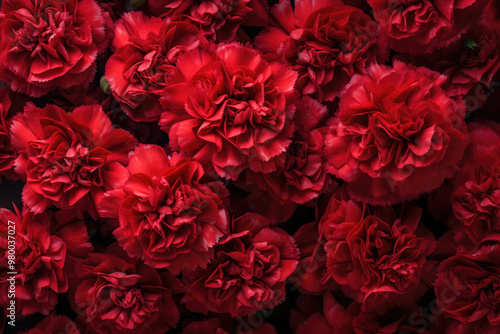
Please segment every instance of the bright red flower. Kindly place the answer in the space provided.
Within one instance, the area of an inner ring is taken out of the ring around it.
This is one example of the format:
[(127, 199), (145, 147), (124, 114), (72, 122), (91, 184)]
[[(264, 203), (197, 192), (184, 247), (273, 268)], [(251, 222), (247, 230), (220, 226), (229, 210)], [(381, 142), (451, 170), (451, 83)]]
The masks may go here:
[(61, 315), (56, 315), (53, 313), (39, 322), (36, 327), (25, 333), (28, 334), (57, 334), (61, 333), (70, 334), (80, 334), (80, 332), (77, 328), (75, 323), (70, 320), (67, 316)]
[(496, 333), (500, 327), (500, 254), (498, 245), (482, 247), (476, 254), (472, 255), (459, 254), (446, 259), (440, 265), (438, 269), (438, 275), (434, 285), (437, 299), (437, 304), (448, 320), (448, 332), (459, 333)]
[(331, 121), (329, 132), (326, 137), (326, 154), (331, 164), (331, 172), (347, 182), (347, 189), (352, 197), (373, 204), (392, 204), (415, 198), (440, 186), (445, 179), (454, 175), (467, 143), (467, 131), (464, 120), (464, 102), (451, 99), (442, 88), (447, 78), (425, 68), (416, 68), (396, 61), (393, 68), (381, 65), (372, 65), (365, 76), (354, 76), (342, 95), (338, 112)]
[(234, 40), (237, 32), (240, 25), (251, 26), (266, 26), (268, 19), (267, 11), (268, 7), (267, 2), (262, 0), (187, 0), (183, 1), (169, 0), (148, 0), (146, 6), (146, 11), (150, 14), (156, 16), (161, 16), (171, 20), (179, 20), (188, 22), (192, 25), (197, 27), (205, 34), (208, 39), (219, 42), (230, 42)]
[(416, 54), (421, 54), (429, 52), (436, 48), (442, 47), (459, 38), (461, 33), (465, 32), (469, 26), (476, 24), (476, 20), (480, 17), (488, 0), (442, 0), (438, 1), (420, 0), (399, 0), (395, 1), (383, 0), (367, 0), (368, 4), (372, 7), (374, 18), (381, 26), (390, 39), (391, 47), (398, 52), (410, 52)]
[(159, 272), (139, 261), (133, 261), (124, 254), (116, 251), (112, 245), (107, 252), (90, 254), (86, 260), (81, 263), (81, 271), (78, 279), (75, 283), (75, 288), (70, 291), (74, 309), (79, 311), (81, 321), (89, 325), (93, 333), (106, 334), (114, 333), (119, 334), (154, 334), (163, 333), (176, 326), (180, 315), (176, 305), (171, 295), (182, 291), (182, 286), (176, 277), (166, 272)]
[(163, 92), (161, 102), (164, 109), (160, 122), (162, 129), (169, 133), (170, 147), (176, 151), (180, 150), (202, 162), (209, 170), (214, 169), (221, 177), (235, 179), (247, 167), (254, 171), (268, 173), (277, 169), (274, 158), (284, 152), (290, 143), (294, 128), (292, 120), (295, 110), (296, 92), (293, 87), (296, 79), (297, 73), (276, 62), (267, 63), (256, 50), (236, 44), (220, 45), (214, 54), (198, 50), (184, 54), (178, 58), (176, 72), (171, 75), (168, 87)]
[(377, 56), (381, 62), (384, 58), (379, 47), (378, 34), (378, 25), (359, 9), (345, 5), (340, 1), (322, 0), (318, 1), (308, 0), (295, 1), (295, 10), (293, 11), (289, 0), (284, 0), (272, 8), (271, 14), (276, 23), (267, 28), (257, 36), (255, 42), (258, 48), (265, 53), (276, 54), (281, 58), (289, 62), (299, 74), (296, 87), (303, 95), (310, 95), (321, 101), (330, 101), (334, 100), (353, 75), (363, 73), (367, 65), (376, 61)]
[[(16, 117), (12, 122), (11, 131), (12, 145), (20, 152), (16, 162), (16, 172), (26, 176), (27, 182), (23, 190), (23, 203), (36, 214), (42, 212), (52, 204), (60, 208), (70, 208), (89, 200), (92, 205), (96, 206), (105, 191), (114, 189), (126, 180), (128, 174), (124, 166), (128, 163), (127, 153), (135, 147), (136, 140), (124, 130), (113, 129), (111, 122), (99, 106), (84, 106), (77, 108), (70, 114), (55, 105), (48, 105), (42, 109), (38, 108), (28, 103), (24, 112)], [(84, 209), (92, 210), (85, 205)]]
[(183, 159), (177, 156), (168, 157), (163, 149), (158, 146), (140, 145), (130, 157), (128, 168), (130, 176), (123, 186), (106, 194), (100, 205), (100, 212), (103, 217), (120, 218), (120, 227), (113, 232), (119, 243), (130, 256), (142, 258), (147, 264), (156, 268), (166, 268), (176, 275), (183, 269), (193, 269), (204, 266), (214, 255), (213, 246), (229, 232), (229, 216), (223, 202), (229, 194), (220, 181), (206, 182), (203, 178), (204, 172), (199, 162), (190, 158)]
[(155, 17), (149, 18), (141, 12), (126, 13), (115, 25), (115, 36), (113, 46), (116, 50), (108, 60), (106, 66), (106, 78), (110, 85), (111, 90), (125, 112), (135, 121), (158, 121), (162, 110), (159, 100), (161, 92), (165, 87), (169, 75), (175, 68), (178, 56), (189, 51), (196, 49), (205, 41), (200, 31), (195, 27), (187, 23), (164, 20)]
[(285, 299), (285, 281), (296, 268), (298, 261), (298, 250), (292, 237), (280, 228), (269, 227), (269, 221), (264, 217), (250, 212), (232, 221), (232, 234), (222, 238), (215, 247), (215, 257), (205, 269), (200, 268), (193, 272), (188, 272), (183, 278), (186, 285), (186, 294), (182, 300), (190, 311), (205, 313), (209, 312), (222, 313), (229, 313), (232, 317), (243, 316), (265, 308), (272, 308)]
[(0, 45), (0, 78), (7, 83), (14, 91), (24, 93), (34, 97), (42, 96), (57, 87), (66, 88), (89, 83), (93, 79), (96, 69), (96, 57), (105, 50), (110, 36), (110, 30), (111, 19), (104, 14), (95, 0), (21, 0), (3, 0), (2, 5), (2, 18), (0, 26), (2, 37)]
[(428, 278), (424, 276), (430, 268), (431, 262), (425, 259), (433, 252), (435, 245), (435, 240), (431, 233), (419, 224), (421, 213), (419, 208), (413, 207), (402, 209), (398, 212), (391, 207), (378, 207), (370, 208), (345, 198), (342, 194), (333, 194), (329, 206), (320, 222), (320, 234), (324, 243), (324, 247), (328, 255), (327, 268), (332, 278), (340, 285), (343, 292), (361, 304), (364, 311), (387, 306), (393, 302), (407, 302), (418, 298), (421, 291), (425, 286), (425, 282)]
[[(52, 217), (51, 213), (44, 213), (36, 215), (26, 210), (23, 214), (18, 211), (14, 213), (6, 209), (0, 209), (0, 253), (2, 257), (0, 261), (0, 272), (1, 276), (0, 287), (4, 293), (0, 294), (0, 303), (4, 309), (11, 304), (7, 292), (11, 283), (5, 279), (11, 276), (8, 272), (17, 272), (15, 284), (16, 307), (18, 319), (39, 312), (46, 315), (58, 304), (58, 294), (68, 291), (68, 278), (64, 269), (67, 249), (65, 242), (60, 238), (51, 233), (50, 228)], [(8, 251), (13, 240), (8, 236), (13, 236), (15, 240), (14, 269), (10, 267)]]

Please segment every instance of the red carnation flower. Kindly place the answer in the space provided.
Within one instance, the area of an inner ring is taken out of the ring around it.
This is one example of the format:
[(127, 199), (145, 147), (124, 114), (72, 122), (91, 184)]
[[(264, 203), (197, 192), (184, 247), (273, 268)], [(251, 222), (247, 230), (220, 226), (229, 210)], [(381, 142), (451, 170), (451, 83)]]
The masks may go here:
[(168, 157), (162, 147), (142, 145), (130, 156), (128, 169), (130, 176), (122, 187), (107, 193), (100, 204), (100, 212), (103, 217), (119, 218), (121, 226), (113, 232), (119, 243), (130, 256), (142, 258), (147, 264), (157, 268), (167, 268), (176, 275), (183, 269), (191, 270), (199, 266), (204, 266), (214, 255), (213, 247), (219, 239), (229, 233), (228, 214), (223, 201), (229, 194), (221, 182), (203, 182), (204, 170), (196, 160), (189, 158), (182, 159), (177, 156)]
[[(0, 304), (6, 309), (10, 302), (7, 292), (11, 283), (6, 279), (12, 276), (7, 272), (17, 272), (15, 283), (16, 306), (18, 317), (23, 317), (39, 312), (46, 315), (58, 304), (58, 294), (66, 292), (68, 288), (68, 279), (64, 268), (67, 248), (64, 241), (50, 232), (52, 217), (50, 213), (44, 213), (37, 215), (27, 211), (22, 214), (17, 209), (15, 214), (6, 209), (0, 209), (0, 254), (4, 254), (0, 260), (0, 272), (1, 276), (0, 287), (4, 292), (0, 295)], [(8, 236), (13, 236), (15, 240), (15, 250), (14, 259), (9, 258), (9, 251), (12, 246), (12, 239)], [(13, 269), (9, 260), (14, 262)], [(5, 310), (6, 315), (9, 310)]]
[(435, 282), (435, 291), (437, 299), (437, 304), (448, 320), (446, 333), (497, 333), (500, 327), (500, 255), (498, 245), (482, 247), (475, 255), (458, 254), (443, 261), (438, 269), (438, 276)]
[[(295, 128), (291, 143), (285, 151), (275, 159), (278, 170), (271, 173), (253, 172), (249, 169), (245, 174), (243, 188), (251, 188), (255, 193), (248, 198), (255, 210), (260, 213), (267, 206), (261, 202), (271, 201), (274, 205), (266, 204), (270, 207), (264, 214), (274, 222), (281, 222), (287, 220), (294, 212), (297, 205), (304, 204), (316, 198), (325, 191), (331, 180), (327, 175), (326, 160), (324, 153), (324, 138), (325, 128), (320, 128), (319, 124), (324, 121), (327, 114), (327, 108), (311, 98), (305, 96), (296, 105)], [(285, 216), (280, 215), (279, 207), (286, 207)], [(262, 196), (261, 191), (268, 192), (268, 196)]]
[(11, 121), (14, 115), (21, 110), (14, 100), (14, 104), (7, 89), (0, 89), (0, 183), (1, 181), (1, 176), (14, 180), (20, 177), (14, 172), (14, 163), (17, 157), (17, 151), (12, 147), (10, 135), (10, 127)]
[(331, 172), (348, 182), (347, 189), (352, 197), (373, 204), (390, 204), (416, 198), (422, 194), (434, 190), (455, 173), (457, 164), (462, 157), (467, 141), (467, 133), (464, 121), (464, 101), (456, 101), (450, 98), (442, 88), (447, 78), (425, 68), (416, 68), (396, 61), (393, 68), (380, 65), (372, 65), (365, 76), (354, 76), (342, 95), (338, 112), (331, 122), (329, 132), (326, 137), (326, 154), (331, 164)]
[(202, 30), (208, 39), (219, 42), (230, 42), (234, 40), (237, 32), (240, 25), (251, 26), (266, 26), (268, 19), (267, 11), (268, 7), (267, 2), (262, 0), (206, 0), (202, 1), (194, 0), (181, 1), (169, 0), (148, 0), (146, 6), (146, 11), (152, 15), (166, 17), (171, 20), (179, 20), (188, 22)]
[(265, 308), (273, 308), (285, 298), (285, 281), (296, 268), (298, 261), (298, 250), (292, 237), (280, 228), (269, 227), (269, 221), (264, 217), (250, 212), (232, 221), (232, 234), (221, 239), (215, 247), (215, 259), (211, 261), (206, 269), (200, 268), (193, 272), (186, 273), (183, 279), (186, 285), (186, 295), (182, 300), (190, 311), (205, 313), (209, 311), (217, 313), (229, 313), (234, 317), (246, 315)]
[(420, 66), (425, 66), (435, 71), (442, 73), (450, 79), (445, 86), (445, 90), (451, 95), (463, 95), (470, 94), (465, 98), (466, 106), (470, 109), (478, 109), (487, 98), (486, 92), (482, 91), (482, 85), (490, 85), (495, 75), (498, 71), (500, 67), (500, 28), (483, 19), (480, 20), (466, 32), (462, 34), (460, 39), (445, 48), (439, 49), (429, 54), (421, 55), (410, 57), (412, 63)]
[[(460, 248), (470, 251), (476, 250), (486, 243), (500, 240), (497, 235), (500, 231), (500, 150), (497, 145), (500, 140), (500, 128), (497, 124), (479, 123), (469, 123), (469, 129), (471, 140), (471, 144), (467, 150), (466, 157), (461, 164), (461, 170), (452, 181), (453, 188), (451, 196), (451, 205), (455, 218), (452, 222), (454, 238)], [(485, 149), (482, 142), (492, 146), (493, 150)]]
[(124, 166), (128, 163), (127, 155), (135, 146), (135, 139), (128, 133), (122, 130), (113, 129), (112, 124), (99, 106), (85, 106), (77, 108), (70, 114), (55, 105), (47, 105), (44, 109), (37, 108), (29, 103), (24, 112), (16, 117), (12, 122), (11, 130), (12, 146), (20, 151), (16, 163), (16, 172), (26, 176), (27, 182), (23, 190), (23, 203), (36, 214), (42, 212), (52, 204), (60, 208), (75, 207), (79, 202), (86, 209), (91, 210), (85, 202), (90, 202), (92, 206), (97, 204), (106, 190), (114, 189), (127, 179), (128, 174)]
[(431, 262), (427, 261), (426, 257), (431, 254), (435, 246), (435, 240), (431, 233), (419, 224), (421, 210), (415, 207), (403, 209), (399, 213), (391, 207), (379, 207), (369, 208), (351, 200), (346, 200), (344, 195), (335, 194), (331, 199), (328, 208), (320, 222), (320, 234), (324, 242), (324, 247), (328, 254), (327, 267), (332, 278), (340, 285), (343, 292), (362, 304), (363, 310), (368, 311), (385, 306), (393, 302), (406, 302), (416, 299), (424, 286), (427, 278), (422, 276), (430, 269)]
[(295, 109), (296, 92), (293, 88), (297, 73), (276, 62), (268, 63), (256, 50), (236, 44), (221, 45), (213, 55), (197, 50), (178, 57), (176, 73), (171, 75), (168, 87), (164, 90), (161, 102), (164, 109), (160, 122), (161, 128), (169, 133), (170, 147), (174, 150), (180, 150), (200, 161), (209, 168), (213, 168), (221, 177), (236, 179), (241, 172), (248, 167), (254, 171), (268, 173), (277, 169), (274, 158), (284, 152), (290, 143), (294, 128), (292, 120)]
[(0, 45), (0, 78), (9, 84), (14, 91), (24, 93), (34, 97), (42, 96), (57, 87), (66, 88), (86, 84), (93, 79), (96, 69), (96, 57), (105, 50), (110, 37), (110, 29), (111, 19), (104, 14), (95, 0), (42, 0), (38, 1), (32, 0), (21, 1), (15, 0), (3, 0), (2, 5), (2, 20), (0, 26), (2, 33), (2, 37)]
[(383, 57), (378, 46), (378, 25), (359, 9), (345, 5), (338, 1), (323, 0), (319, 1), (305, 0), (295, 1), (295, 12), (288, 0), (284, 0), (272, 8), (271, 13), (277, 24), (267, 28), (257, 37), (255, 42), (258, 48), (264, 52), (278, 55), (285, 60), (291, 63), (293, 67), (299, 74), (296, 87), (303, 95), (310, 95), (319, 100), (333, 101), (354, 74), (364, 73), (365, 66), (376, 61), (378, 55), (381, 61)]
[(77, 328), (75, 324), (67, 316), (61, 315), (56, 315), (53, 313), (39, 322), (36, 327), (26, 332), (26, 334), (58, 334), (62, 333), (69, 334), (80, 334), (80, 332)]
[[(200, 321), (192, 322), (185, 326), (181, 334), (229, 334), (233, 333), (248, 334), (277, 334), (276, 329), (271, 325), (267, 323), (261, 324), (262, 320), (260, 319), (251, 320), (247, 323), (244, 318), (240, 318), (236, 321), (232, 319), (225, 320), (218, 318), (213, 318)], [(251, 326), (254, 324), (259, 324), (256, 326)]]
[(390, 39), (391, 47), (398, 52), (425, 53), (432, 51), (436, 47), (442, 47), (459, 38), (461, 34), (479, 18), (488, 0), (471, 0), (467, 1), (445, 0), (440, 1), (418, 0), (400, 0), (396, 1), (380, 0), (367, 0), (368, 4), (372, 7), (375, 20), (379, 23)]
[(120, 103), (124, 111), (135, 121), (158, 121), (161, 113), (161, 106), (159, 100), (161, 92), (166, 86), (166, 80), (175, 67), (178, 56), (199, 47), (204, 41), (202, 34), (196, 27), (184, 22), (173, 22), (153, 17), (149, 18), (141, 12), (132, 12), (124, 15), (121, 20), (116, 23), (113, 47), (117, 50), (108, 60), (106, 67), (106, 76), (113, 94)]
[(81, 263), (81, 271), (79, 275), (79, 280), (75, 282), (75, 287), (71, 292), (73, 308), (81, 314), (79, 320), (90, 326), (89, 330), (94, 333), (105, 334), (111, 333), (124, 334), (151, 334), (164, 333), (168, 330), (175, 327), (179, 319), (179, 312), (172, 298), (172, 293), (182, 292), (182, 286), (179, 280), (166, 272), (159, 272), (139, 261), (134, 261), (118, 251), (112, 245), (107, 252), (90, 254), (87, 259)]

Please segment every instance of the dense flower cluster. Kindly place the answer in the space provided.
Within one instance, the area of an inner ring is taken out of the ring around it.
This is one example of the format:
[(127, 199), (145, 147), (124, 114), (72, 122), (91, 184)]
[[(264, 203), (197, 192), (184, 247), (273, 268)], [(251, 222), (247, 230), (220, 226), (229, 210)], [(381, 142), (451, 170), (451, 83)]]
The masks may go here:
[(34, 334), (249, 334), (500, 333), (500, 97), (500, 2), (496, 0), (0, 0), (0, 313), (0, 331)]

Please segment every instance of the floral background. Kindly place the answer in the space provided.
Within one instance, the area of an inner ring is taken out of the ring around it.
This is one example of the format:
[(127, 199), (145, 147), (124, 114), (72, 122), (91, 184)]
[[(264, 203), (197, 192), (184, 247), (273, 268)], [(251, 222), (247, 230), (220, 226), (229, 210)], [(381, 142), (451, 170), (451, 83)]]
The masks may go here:
[[(0, 287), (0, 328), (4, 333), (237, 334), (310, 333), (499, 333), (500, 324), (500, 1), (488, 0), (2, 0), (0, 14)], [(15, 298), (9, 293), (15, 285)]]

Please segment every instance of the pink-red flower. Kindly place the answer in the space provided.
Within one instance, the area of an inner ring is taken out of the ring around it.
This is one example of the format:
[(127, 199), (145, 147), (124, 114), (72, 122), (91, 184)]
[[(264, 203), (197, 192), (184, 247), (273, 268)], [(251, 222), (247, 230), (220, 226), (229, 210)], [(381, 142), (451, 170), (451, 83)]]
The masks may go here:
[(170, 76), (169, 84), (163, 92), (161, 101), (164, 111), (161, 116), (160, 125), (169, 135), (169, 146), (176, 151), (180, 150), (202, 162), (207, 168), (215, 170), (221, 177), (235, 179), (246, 168), (260, 172), (268, 173), (277, 170), (275, 158), (284, 152), (290, 143), (294, 128), (292, 119), (295, 111), (296, 94), (293, 87), (298, 73), (277, 62), (267, 62), (256, 50), (237, 44), (220, 45), (214, 54), (198, 50), (187, 53), (177, 59), (177, 71)]
[(299, 74), (296, 87), (303, 95), (310, 95), (319, 100), (333, 101), (354, 74), (364, 73), (366, 65), (375, 62), (377, 57), (382, 61), (384, 57), (378, 46), (378, 25), (367, 15), (357, 8), (345, 5), (340, 1), (322, 0), (318, 1), (306, 0), (295, 1), (295, 11), (288, 0), (282, 0), (271, 9), (271, 16), (277, 24), (272, 24), (261, 33), (255, 40), (257, 47), (264, 52), (274, 54), (291, 63), (293, 67)]
[(82, 262), (78, 280), (74, 281), (75, 287), (71, 289), (72, 307), (80, 313), (79, 320), (89, 326), (89, 332), (103, 334), (152, 334), (163, 333), (176, 326), (180, 315), (171, 294), (182, 292), (182, 285), (177, 278), (166, 272), (159, 272), (139, 261), (135, 261), (128, 258), (112, 245), (107, 252), (90, 254), (86, 260)]
[(391, 47), (398, 52), (424, 53), (429, 52), (436, 48), (442, 47), (459, 38), (461, 33), (467, 30), (468, 26), (474, 25), (481, 14), (488, 0), (470, 0), (466, 1), (450, 0), (431, 1), (427, 0), (399, 0), (395, 1), (381, 0), (367, 0), (368, 4), (372, 7), (375, 20), (380, 24), (384, 31), (390, 39)]
[(150, 18), (141, 12), (126, 13), (115, 25), (115, 37), (112, 45), (116, 50), (108, 60), (106, 66), (106, 78), (110, 85), (111, 90), (125, 112), (135, 121), (158, 121), (162, 110), (159, 100), (161, 92), (165, 87), (169, 75), (175, 68), (178, 56), (199, 47), (204, 41), (203, 35), (196, 27), (184, 22), (173, 22), (154, 17)]
[[(51, 213), (44, 213), (36, 215), (26, 210), (23, 214), (17, 210), (15, 213), (3, 208), (0, 211), (0, 255), (0, 272), (1, 276), (0, 287), (4, 293), (0, 294), (0, 303), (5, 310), (11, 303), (7, 293), (12, 283), (6, 280), (13, 275), (8, 272), (16, 272), (14, 285), (15, 285), (16, 311), (18, 319), (39, 312), (47, 316), (51, 310), (55, 308), (58, 302), (58, 294), (68, 291), (68, 276), (64, 269), (67, 249), (65, 242), (59, 237), (50, 232), (52, 217)], [(14, 251), (9, 252), (14, 246)]]
[(446, 81), (446, 77), (425, 68), (418, 68), (395, 61), (393, 69), (383, 65), (371, 65), (366, 75), (355, 75), (342, 95), (338, 112), (331, 121), (329, 132), (326, 137), (326, 155), (331, 165), (331, 172), (347, 182), (347, 189), (352, 197), (373, 204), (390, 204), (416, 198), (422, 194), (434, 190), (455, 173), (467, 143), (467, 131), (464, 120), (464, 101), (451, 99), (442, 88)]
[(342, 191), (332, 196), (327, 210), (323, 216), (319, 224), (321, 240), (328, 255), (327, 268), (329, 273), (345, 294), (360, 303), (365, 311), (387, 306), (393, 302), (400, 303), (415, 300), (430, 278), (425, 276), (431, 267), (431, 262), (426, 259), (434, 250), (435, 240), (430, 232), (420, 225), (421, 209), (414, 207), (402, 208), (398, 210), (388, 207), (369, 207), (348, 199)]
[(229, 313), (232, 317), (243, 316), (265, 308), (273, 308), (285, 298), (285, 281), (296, 268), (298, 261), (298, 250), (292, 237), (280, 228), (269, 227), (269, 221), (264, 217), (250, 212), (233, 221), (231, 234), (221, 239), (215, 247), (215, 258), (208, 265), (206, 269), (201, 268), (187, 274), (182, 278), (186, 286), (186, 294), (182, 300), (190, 311), (205, 313), (211, 312), (220, 313)]
[[(84, 106), (77, 108), (70, 114), (55, 105), (47, 105), (44, 109), (37, 108), (29, 103), (24, 112), (16, 117), (12, 122), (11, 129), (12, 146), (20, 152), (16, 162), (16, 172), (26, 177), (26, 183), (23, 190), (23, 203), (36, 214), (42, 212), (52, 205), (61, 208), (70, 208), (87, 200), (95, 207), (105, 191), (114, 189), (127, 179), (128, 174), (124, 166), (128, 163), (127, 155), (135, 146), (135, 139), (126, 131), (114, 129), (109, 119), (99, 106)], [(92, 210), (85, 205), (85, 209)]]
[(93, 80), (96, 70), (96, 57), (105, 50), (111, 33), (110, 29), (111, 19), (105, 15), (95, 0), (4, 0), (2, 4), (2, 19), (0, 25), (2, 36), (0, 47), (0, 78), (8, 84), (14, 91), (24, 93), (34, 97), (42, 96), (57, 87), (64, 88), (85, 84)]
[(184, 269), (191, 270), (204, 265), (214, 256), (213, 246), (229, 232), (229, 216), (223, 202), (229, 194), (221, 182), (214, 181), (210, 182), (204, 179), (204, 172), (200, 163), (193, 159), (176, 156), (168, 157), (164, 150), (158, 146), (140, 145), (130, 157), (128, 168), (130, 175), (122, 187), (107, 193), (100, 204), (100, 214), (105, 217), (119, 218), (120, 226), (113, 232), (119, 243), (130, 256), (143, 259), (145, 263), (156, 268), (166, 268), (175, 274)]
[(237, 32), (240, 25), (253, 26), (263, 26), (267, 25), (268, 17), (267, 13), (268, 7), (267, 2), (262, 0), (188, 0), (184, 1), (168, 0), (148, 0), (146, 6), (146, 11), (152, 15), (165, 17), (170, 20), (178, 20), (185, 21), (198, 28), (205, 34), (208, 39), (220, 42), (230, 42), (234, 40)]

